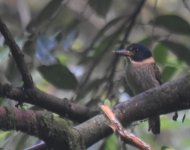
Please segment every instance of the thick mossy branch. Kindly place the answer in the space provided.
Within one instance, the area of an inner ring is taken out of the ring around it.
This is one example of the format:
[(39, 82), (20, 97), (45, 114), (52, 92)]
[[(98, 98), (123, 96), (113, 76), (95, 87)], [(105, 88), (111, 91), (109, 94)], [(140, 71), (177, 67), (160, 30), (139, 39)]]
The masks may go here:
[(31, 135), (38, 137), (46, 142), (46, 143), (49, 147), (53, 147), (55, 149), (60, 149), (62, 148), (70, 150), (80, 150), (84, 149), (84, 146), (81, 138), (79, 132), (71, 127), (70, 126), (65, 120), (54, 116), (48, 113), (40, 112), (34, 112), (30, 110), (24, 111), (25, 110), (13, 109), (9, 109), (5, 107), (0, 107), (0, 129), (7, 130), (18, 130), (28, 134)]
[[(35, 83), (34, 85), (33, 80), (27, 65), (24, 58), (24, 54), (15, 41), (13, 37), (5, 24), (1, 19), (1, 16), (0, 18), (0, 31), (3, 36), (5, 40), (5, 42), (9, 47), (12, 55), (16, 63), (17, 67), (20, 72), (22, 79), (24, 83), (24, 88), (22, 87), (18, 88), (14, 88), (10, 85), (0, 85), (0, 95), (1, 97), (5, 97), (16, 100), (20, 103), (25, 102), (44, 108), (60, 115), (63, 116), (67, 115), (69, 118), (74, 120), (80, 122), (84, 121), (97, 114), (97, 111), (92, 111), (86, 107), (85, 106), (81, 106), (64, 99), (63, 100), (54, 96), (50, 95), (35, 88)], [(60, 1), (59, 4), (62, 0), (58, 0)]]
[(156, 116), (160, 114), (164, 114), (177, 111), (178, 110), (189, 109), (190, 107), (190, 91), (189, 93), (190, 85), (190, 75), (189, 75), (185, 77), (177, 80), (166, 83), (159, 87), (154, 88), (144, 92), (136, 96), (131, 98), (130, 101), (127, 101), (119, 104), (115, 107), (117, 111), (116, 111), (121, 120), (127, 124), (134, 121), (143, 119), (144, 118), (149, 117)]
[[(0, 129), (13, 130), (19, 130), (28, 134), (36, 136), (42, 139), (50, 146), (56, 146), (60, 148), (60, 146), (64, 146), (68, 149), (83, 149), (82, 139), (84, 141), (84, 145), (88, 147), (113, 132), (111, 130), (107, 125), (107, 121), (103, 115), (99, 115), (94, 117), (87, 121), (75, 127), (75, 130), (67, 124), (66, 121), (56, 118), (48, 114), (46, 115), (40, 112), (27, 111), (23, 111), (16, 109), (12, 109), (10, 110), (4, 107), (0, 107)], [(116, 113), (121, 122), (125, 123), (126, 125), (131, 122), (147, 118), (151, 116), (169, 113), (178, 110), (190, 109), (190, 75), (182, 78), (175, 81), (171, 81), (159, 87), (154, 88), (135, 96), (128, 101), (117, 105), (114, 112)], [(7, 91), (8, 88), (4, 88), (5, 92)], [(16, 93), (8, 93), (14, 95)]]
[(98, 113), (98, 111), (96, 110), (92, 110), (86, 107), (72, 102), (67, 99), (61, 99), (59, 98), (39, 90), (35, 88), (31, 89), (15, 88), (8, 84), (3, 84), (5, 85), (0, 84), (0, 95), (1, 97), (5, 97), (19, 102), (24, 102), (32, 104), (39, 107), (44, 108), (48, 110), (58, 114), (62, 116), (66, 116), (73, 120), (80, 122), (84, 121), (88, 119)]
[[(124, 124), (127, 126), (129, 123), (151, 117), (151, 116), (165, 114), (172, 112), (174, 112), (180, 110), (189, 109), (190, 107), (190, 91), (189, 93), (190, 85), (190, 75), (189, 75), (185, 77), (177, 80), (168, 82), (162, 86), (151, 89), (138, 95), (133, 97), (129, 100), (125, 102), (119, 104), (115, 107), (115, 111), (114, 111), (117, 115), (118, 119)], [(89, 146), (108, 135), (112, 133), (111, 129), (107, 126), (105, 117), (102, 115), (98, 115), (83, 123), (75, 127), (78, 131), (79, 130), (85, 142), (86, 146)], [(162, 128), (161, 131), (162, 133)]]

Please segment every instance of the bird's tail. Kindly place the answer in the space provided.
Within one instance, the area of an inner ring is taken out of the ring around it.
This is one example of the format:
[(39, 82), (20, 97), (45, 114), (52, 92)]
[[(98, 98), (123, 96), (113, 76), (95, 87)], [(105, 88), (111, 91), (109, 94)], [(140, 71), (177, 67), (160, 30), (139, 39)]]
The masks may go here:
[(153, 134), (159, 134), (160, 132), (160, 120), (159, 116), (156, 116), (152, 117), (148, 119), (149, 129), (148, 128), (149, 132), (151, 130)]

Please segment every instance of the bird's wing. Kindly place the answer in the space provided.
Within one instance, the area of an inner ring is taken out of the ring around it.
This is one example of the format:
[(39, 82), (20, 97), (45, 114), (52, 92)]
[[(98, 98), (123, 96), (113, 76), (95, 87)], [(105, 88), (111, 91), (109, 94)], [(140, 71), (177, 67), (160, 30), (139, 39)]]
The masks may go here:
[(155, 64), (154, 63), (154, 68), (155, 76), (156, 78), (160, 85), (161, 84), (162, 84), (161, 78), (161, 74), (159, 69), (157, 65)]

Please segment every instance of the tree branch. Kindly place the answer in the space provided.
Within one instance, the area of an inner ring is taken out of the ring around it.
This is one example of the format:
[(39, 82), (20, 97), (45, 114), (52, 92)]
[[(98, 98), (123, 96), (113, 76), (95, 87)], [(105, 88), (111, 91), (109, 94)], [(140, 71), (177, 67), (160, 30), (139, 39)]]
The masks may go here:
[(0, 84), (0, 96), (3, 97), (9, 98), (16, 101), (20, 102), (24, 102), (32, 104), (46, 109), (58, 114), (62, 116), (67, 116), (71, 119), (81, 122), (88, 119), (98, 113), (98, 111), (96, 110), (92, 110), (84, 106), (71, 102), (67, 99), (61, 99), (52, 95), (46, 94), (48, 93), (43, 92), (38, 89), (27, 89), (23, 90), (22, 88), (18, 88), (12, 87), (13, 86), (7, 84), (3, 85)]
[(5, 97), (16, 100), (16, 101), (21, 102), (19, 103), (26, 102), (41, 107), (54, 112), (61, 115), (66, 115), (72, 119), (73, 119), (80, 122), (88, 119), (98, 113), (96, 112), (98, 111), (93, 111), (84, 106), (81, 106), (77, 104), (75, 104), (66, 99), (61, 99), (43, 92), (35, 88), (32, 78), (32, 77), (28, 69), (24, 59), (24, 55), (14, 40), (11, 34), (4, 23), (2, 21), (0, 17), (0, 31), (4, 37), (7, 45), (8, 45), (10, 49), (18, 68), (22, 76), (22, 77), (24, 84), (24, 89), (20, 88), (13, 88), (12, 86), (5, 84), (7, 85), (1, 85), (0, 83), (0, 96)]
[(0, 19), (0, 31), (4, 37), (5, 39), (6, 44), (8, 45), (15, 61), (18, 68), (20, 72), (24, 83), (24, 87), (27, 88), (33, 88), (34, 86), (34, 84), (30, 73), (24, 59), (24, 55), (18, 45), (17, 45), (10, 32), (7, 28), (5, 24), (3, 22), (1, 18)]
[(174, 111), (179, 110), (189, 109), (190, 107), (190, 91), (189, 93), (190, 85), (190, 75), (189, 75), (185, 77), (177, 80), (168, 82), (159, 87), (154, 88), (144, 92), (130, 99), (130, 102), (125, 102), (121, 103), (116, 106), (116, 111), (119, 115), (117, 116), (127, 124), (134, 121), (143, 119), (149, 117), (155, 116), (172, 112), (176, 112)]
[(10, 109), (6, 107), (0, 107), (0, 128), (4, 130), (18, 130), (37, 137), (45, 141), (48, 146), (48, 147), (52, 147), (55, 149), (60, 149), (60, 147), (64, 147), (64, 149), (73, 150), (83, 150), (84, 148), (83, 142), (80, 138), (79, 132), (78, 132), (71, 127), (70, 126), (66, 121), (60, 118), (56, 117), (55, 118), (52, 114), (41, 112), (42, 111), (35, 112), (28, 110), (26, 111), (12, 108)]
[[(129, 17), (129, 18), (125, 20), (124, 24), (128, 25), (126, 27), (124, 36), (120, 45), (119, 48), (120, 49), (124, 48), (125, 45), (127, 41), (128, 37), (130, 34), (132, 30), (136, 20), (144, 5), (146, 1), (147, 0), (141, 0), (134, 11)], [(108, 90), (107, 95), (109, 95), (112, 91), (113, 85), (113, 81), (112, 81), (115, 75), (117, 65), (120, 58), (121, 57), (115, 56), (114, 57), (111, 62), (107, 68), (105, 73), (108, 75), (108, 84), (109, 82), (108, 86)]]
[(24, 149), (25, 150), (48, 150), (47, 146), (42, 140), (41, 142), (28, 148)]
[[(93, 144), (103, 138), (112, 133), (112, 130), (108, 127), (106, 118), (102, 115), (98, 115), (83, 123), (73, 128), (68, 127), (64, 122), (60, 123), (57, 119), (45, 115), (38, 112), (35, 113), (31, 111), (23, 111), (16, 109), (12, 109), (10, 110), (0, 106), (0, 128), (6, 130), (16, 129), (31, 135), (37, 136), (47, 142), (56, 145), (60, 143), (67, 143), (68, 139), (75, 143), (75, 139), (76, 140), (82, 139), (87, 147)], [(173, 81), (168, 82), (159, 87), (151, 89), (131, 98), (130, 101), (119, 104), (116, 106), (114, 111), (120, 121), (127, 125), (131, 122), (151, 117), (151, 116), (164, 114), (172, 112), (179, 110), (190, 109), (190, 91), (189, 93), (190, 85), (190, 75), (186, 76), (186, 77)], [(13, 92), (12, 95), (17, 94), (11, 90)], [(14, 90), (19, 93), (18, 89)], [(77, 141), (80, 143), (82, 141)], [(51, 140), (51, 142), (48, 141)]]
[[(189, 93), (190, 85), (190, 75), (187, 76), (183, 78), (182, 78), (175, 81), (171, 81), (164, 84), (162, 86), (151, 89), (131, 98), (130, 101), (124, 102), (117, 105), (114, 112), (116, 113), (119, 120), (127, 126), (130, 123), (134, 121), (140, 120), (151, 117), (152, 116), (170, 113), (171, 112), (175, 112), (176, 110), (180, 110), (189, 109), (190, 107), (190, 91)], [(77, 126), (76, 127), (76, 128), (81, 134), (84, 140), (87, 147), (93, 144), (111, 133), (112, 133), (111, 129), (107, 126), (107, 122), (104, 116), (102, 115), (98, 115), (83, 123)]]

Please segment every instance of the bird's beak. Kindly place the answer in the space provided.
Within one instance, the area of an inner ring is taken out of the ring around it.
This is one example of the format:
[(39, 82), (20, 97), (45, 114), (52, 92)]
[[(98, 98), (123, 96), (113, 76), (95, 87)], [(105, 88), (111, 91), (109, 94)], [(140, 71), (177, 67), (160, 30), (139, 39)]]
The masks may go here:
[(126, 49), (121, 49), (123, 50), (116, 50), (112, 52), (117, 55), (127, 56), (128, 57), (133, 56), (133, 52), (130, 51)]

